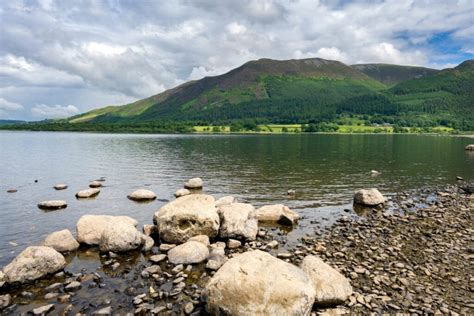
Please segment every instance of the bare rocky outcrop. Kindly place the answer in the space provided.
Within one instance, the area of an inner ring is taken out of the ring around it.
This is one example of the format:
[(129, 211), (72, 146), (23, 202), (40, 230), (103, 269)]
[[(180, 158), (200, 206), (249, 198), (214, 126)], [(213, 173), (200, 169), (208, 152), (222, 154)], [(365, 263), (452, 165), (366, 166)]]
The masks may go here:
[(79, 243), (90, 245), (98, 245), (102, 235), (103, 230), (110, 224), (112, 225), (117, 222), (125, 222), (134, 227), (139, 223), (136, 220), (130, 217), (126, 216), (93, 215), (83, 215), (78, 221), (76, 225), (77, 235), (77, 239)]
[(79, 246), (79, 244), (76, 240), (72, 234), (67, 228), (63, 230), (54, 232), (47, 236), (44, 242), (44, 246), (50, 247), (54, 249), (59, 252), (67, 252), (76, 250)]
[(47, 201), (43, 201), (37, 204), (40, 209), (49, 210), (53, 210), (62, 209), (67, 207), (67, 202), (63, 200), (51, 200)]
[(168, 251), (168, 259), (170, 263), (177, 264), (194, 264), (202, 262), (206, 260), (209, 255), (209, 251), (206, 245), (201, 242), (192, 240), (177, 246)]
[(144, 189), (140, 189), (131, 193), (127, 196), (130, 200), (139, 201), (150, 201), (156, 199), (156, 194), (152, 191)]
[(282, 204), (276, 204), (274, 205), (269, 205), (263, 206), (256, 210), (256, 214), (258, 221), (267, 222), (278, 222), (285, 225), (292, 225), (296, 223), (300, 216), (295, 212), (291, 210), (286, 206)]
[(355, 204), (371, 206), (376, 206), (382, 204), (384, 204), (386, 201), (385, 197), (376, 189), (374, 188), (370, 188), (372, 189), (363, 189), (356, 192), (355, 191), (354, 198), (354, 202)]
[(200, 194), (194, 194), (181, 197), (163, 206), (154, 216), (154, 221), (157, 225), (160, 238), (166, 242), (179, 244), (185, 242), (190, 238), (199, 235), (206, 235), (212, 238), (217, 236), (219, 229), (220, 222), (216, 207), (214, 198), (212, 196)]
[(236, 256), (226, 262), (215, 274), (210, 280), (203, 291), (203, 298), (206, 302), (209, 314), (216, 315), (309, 315), (315, 298), (315, 292), (307, 275), (299, 268), (276, 258), (265, 252), (257, 250), (247, 252)]
[(307, 273), (316, 292), (315, 305), (325, 306), (341, 304), (348, 299), (348, 297), (352, 295), (352, 288), (348, 279), (346, 279), (343, 275), (316, 256), (305, 256), (301, 264), (302, 270)]
[(219, 236), (223, 238), (233, 238), (251, 240), (255, 240), (258, 232), (258, 221), (256, 217), (255, 209), (251, 204), (239, 203), (232, 203), (230, 204), (225, 204), (219, 207), (218, 211), (220, 219), (220, 223)]
[(82, 190), (76, 193), (76, 198), (91, 198), (96, 196), (100, 193), (100, 189), (96, 188), (92, 188), (90, 189)]
[(63, 269), (66, 265), (65, 257), (51, 247), (39, 246), (30, 246), (21, 252), (13, 261), (3, 268), (4, 278), (7, 283), (23, 283), (41, 278), (47, 275)]

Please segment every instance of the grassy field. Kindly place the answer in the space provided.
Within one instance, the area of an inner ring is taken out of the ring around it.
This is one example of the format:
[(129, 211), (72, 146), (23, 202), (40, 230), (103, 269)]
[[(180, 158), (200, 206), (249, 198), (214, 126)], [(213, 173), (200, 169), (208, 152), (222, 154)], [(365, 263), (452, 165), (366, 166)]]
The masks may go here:
[[(302, 124), (266, 124), (264, 125), (258, 125), (258, 129), (255, 131), (241, 131), (238, 133), (298, 133), (302, 132)], [(354, 125), (338, 125), (339, 129), (336, 133), (393, 133), (395, 129), (391, 126), (376, 126)], [(194, 126), (193, 128), (196, 133), (230, 133), (230, 126), (213, 126), (209, 125), (207, 126)], [(430, 132), (443, 134), (447, 133), (451, 133), (454, 129), (444, 126), (439, 126), (435, 127), (432, 127)], [(406, 128), (406, 133), (427, 133), (419, 128)]]

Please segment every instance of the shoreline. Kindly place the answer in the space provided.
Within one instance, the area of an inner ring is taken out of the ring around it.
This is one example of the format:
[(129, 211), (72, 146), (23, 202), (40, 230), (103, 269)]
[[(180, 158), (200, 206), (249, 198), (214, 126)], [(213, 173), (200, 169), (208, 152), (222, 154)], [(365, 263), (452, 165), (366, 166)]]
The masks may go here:
[[(384, 313), (402, 312), (416, 314), (436, 313), (451, 314), (473, 314), (474, 306), (470, 298), (469, 282), (471, 267), (468, 260), (474, 258), (470, 237), (474, 231), (471, 211), (474, 205), (474, 196), (457, 193), (456, 185), (440, 189), (419, 189), (391, 197), (393, 207), (385, 211), (368, 208), (358, 215), (352, 212), (339, 218), (334, 224), (321, 230), (317, 225), (312, 225), (313, 232), (306, 231), (296, 245), (287, 246), (284, 230), (277, 226), (263, 226), (264, 233), (254, 242), (247, 242), (244, 246), (233, 249), (226, 249), (226, 255), (230, 258), (236, 254), (255, 249), (262, 249), (276, 256), (281, 253), (287, 253), (284, 260), (298, 266), (305, 256), (310, 254), (317, 255), (349, 279), (355, 293), (344, 303), (336, 307), (338, 312), (351, 314)], [(178, 272), (175, 265), (162, 261), (160, 265), (163, 274), (156, 278), (144, 277), (143, 272), (150, 264), (150, 257), (160, 251), (144, 254), (139, 251), (134, 251), (121, 255), (99, 253), (98, 249), (81, 247), (77, 254), (70, 253), (66, 258), (71, 265), (67, 267), (66, 271), (22, 287), (0, 289), (0, 295), (12, 293), (12, 304), (2, 312), (15, 314), (28, 311), (47, 304), (54, 304), (54, 313), (69, 312), (90, 314), (110, 306), (113, 313), (135, 312), (148, 315), (153, 310), (163, 314), (182, 313), (186, 305), (192, 304), (192, 315), (200, 315), (204, 310), (204, 304), (201, 300), (201, 291), (214, 272), (205, 268), (204, 264), (181, 267)], [(53, 284), (67, 285), (75, 281), (81, 282), (81, 288), (70, 293), (60, 290), (56, 296), (46, 299), (49, 292), (44, 289)], [(184, 278), (184, 288), (177, 293), (173, 293), (176, 282)], [(280, 244), (275, 249), (265, 246), (276, 240)], [(319, 314), (326, 309), (312, 309)]]

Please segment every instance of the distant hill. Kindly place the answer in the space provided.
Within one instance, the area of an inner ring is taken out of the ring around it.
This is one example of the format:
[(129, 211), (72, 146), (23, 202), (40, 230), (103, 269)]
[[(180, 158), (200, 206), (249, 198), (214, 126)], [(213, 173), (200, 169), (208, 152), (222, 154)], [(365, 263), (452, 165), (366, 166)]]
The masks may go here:
[(0, 119), (0, 125), (9, 125), (25, 123), (25, 121), (19, 120), (10, 120)]
[(387, 64), (357, 64), (352, 66), (353, 68), (359, 71), (376, 80), (388, 85), (393, 85), (405, 81), (432, 75), (437, 73), (439, 70), (422, 67), (408, 66), (403, 66)]

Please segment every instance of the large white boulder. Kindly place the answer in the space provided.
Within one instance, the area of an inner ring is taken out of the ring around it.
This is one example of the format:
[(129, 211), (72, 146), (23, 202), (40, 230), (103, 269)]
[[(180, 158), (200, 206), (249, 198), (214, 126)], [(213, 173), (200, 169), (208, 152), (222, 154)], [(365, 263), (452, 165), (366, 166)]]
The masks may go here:
[[(103, 229), (99, 243), (99, 249), (105, 252), (109, 251), (116, 252), (123, 252), (133, 250), (138, 248), (142, 246), (145, 241), (144, 237), (145, 235), (138, 231), (134, 225), (130, 221), (126, 220), (115, 220), (108, 223)], [(154, 245), (152, 243), (151, 247)]]
[(43, 201), (37, 204), (40, 209), (51, 210), (55, 210), (65, 208), (67, 207), (67, 202), (62, 200), (51, 200), (47, 201)]
[(301, 269), (307, 273), (316, 292), (315, 304), (321, 306), (337, 305), (342, 303), (347, 300), (350, 295), (352, 295), (352, 288), (349, 282), (349, 280), (336, 270), (317, 257), (311, 255), (304, 258), (301, 264)]
[(189, 179), (187, 182), (186, 181), (184, 187), (187, 189), (201, 189), (203, 186), (203, 180), (200, 178), (191, 178), (193, 179)]
[(77, 241), (84, 244), (91, 245), (98, 245), (102, 235), (103, 230), (106, 228), (109, 223), (113, 224), (117, 222), (128, 222), (131, 226), (135, 226), (139, 223), (134, 219), (127, 216), (120, 216), (98, 215), (83, 215), (78, 221), (76, 225), (77, 235)]
[(255, 240), (258, 232), (258, 221), (256, 217), (255, 209), (251, 204), (239, 203), (232, 203), (230, 204), (225, 204), (219, 207), (218, 211), (220, 218), (220, 225), (219, 236), (225, 238), (235, 238), (240, 239)]
[(376, 189), (374, 188), (370, 188), (372, 189), (366, 189), (358, 190), (354, 195), (354, 203), (362, 205), (373, 206), (379, 205), (384, 203), (387, 201), (386, 200), (382, 194)]
[(17, 282), (22, 283), (35, 280), (63, 269), (66, 265), (66, 260), (62, 255), (51, 247), (39, 246), (30, 246), (21, 252), (13, 261), (3, 268), (4, 276), (4, 280), (8, 283), (15, 283)]
[(207, 246), (201, 242), (192, 240), (177, 246), (168, 251), (168, 259), (170, 263), (177, 264), (194, 264), (202, 262), (206, 260), (209, 255), (209, 251)]
[(139, 201), (150, 201), (156, 199), (156, 194), (152, 191), (144, 189), (140, 189), (131, 193), (127, 196), (130, 200)]
[(309, 315), (315, 298), (315, 291), (308, 277), (300, 268), (276, 258), (265, 252), (257, 250), (238, 255), (227, 261), (215, 274), (210, 280), (203, 291), (203, 297), (206, 301), (208, 312), (213, 315)]
[(291, 210), (286, 206), (282, 204), (277, 204), (273, 205), (269, 205), (263, 206), (256, 210), (256, 214), (258, 221), (267, 222), (279, 222), (283, 224), (287, 224), (291, 225), (295, 223), (299, 219), (299, 215), (295, 212)]
[(50, 247), (54, 249), (59, 252), (65, 252), (72, 251), (76, 250), (79, 246), (79, 244), (76, 240), (72, 234), (67, 228), (63, 230), (54, 232), (47, 236), (44, 242), (44, 246)]
[(193, 194), (181, 197), (163, 206), (154, 216), (154, 221), (157, 225), (159, 234), (161, 239), (169, 243), (175, 243), (177, 244), (185, 242), (190, 238), (199, 235), (206, 235), (212, 238), (218, 235), (220, 222), (216, 207), (214, 198), (210, 195), (198, 194)]
[(90, 189), (82, 190), (76, 193), (76, 198), (91, 198), (96, 196), (100, 193), (100, 189), (96, 188), (92, 188)]

